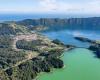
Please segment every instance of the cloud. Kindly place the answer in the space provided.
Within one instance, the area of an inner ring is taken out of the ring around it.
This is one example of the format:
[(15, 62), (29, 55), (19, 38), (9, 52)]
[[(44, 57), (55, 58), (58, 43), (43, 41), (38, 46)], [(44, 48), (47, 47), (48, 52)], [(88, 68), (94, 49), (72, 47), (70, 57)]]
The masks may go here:
[(84, 4), (82, 1), (78, 2), (78, 1), (74, 3), (75, 2), (69, 2), (65, 1), (61, 0), (63, 1), (59, 0), (39, 0), (39, 4), (41, 11), (42, 13), (42, 11), (47, 12), (63, 13), (67, 13), (65, 14), (70, 13), (74, 13), (72, 14), (76, 13), (77, 15), (77, 13), (82, 14), (91, 14), (89, 13), (94, 14), (99, 14), (100, 12), (100, 1), (96, 0), (87, 1), (87, 3), (85, 0)]
[(61, 1), (60, 2), (57, 0), (38, 0), (39, 6), (38, 5), (38, 10), (42, 12), (53, 12), (57, 13), (60, 12), (58, 13), (62, 12), (66, 12), (66, 10), (71, 8), (71, 5), (67, 3), (65, 3)]
[(58, 4), (56, 0), (39, 0), (39, 5), (41, 9), (42, 7), (42, 11), (49, 11), (56, 10), (58, 8)]
[[(3, 4), (3, 8), (1, 5), (0, 6), (0, 9), (1, 7), (0, 12), (4, 11), (2, 12), (23, 12), (21, 13), (25, 12), (28, 13), (26, 12), (33, 13), (51, 13), (55, 14), (53, 13), (61, 14), (59, 13), (64, 14), (100, 14), (100, 1), (98, 0), (83, 0), (85, 1), (81, 0), (25, 0), (25, 1), (23, 0), (20, 5), (17, 5), (16, 2), (14, 4), (14, 0), (13, 0), (13, 4), (11, 3), (10, 2), (8, 6), (8, 4)], [(17, 1), (19, 0), (15, 0)], [(0, 3), (1, 4), (3, 3)]]

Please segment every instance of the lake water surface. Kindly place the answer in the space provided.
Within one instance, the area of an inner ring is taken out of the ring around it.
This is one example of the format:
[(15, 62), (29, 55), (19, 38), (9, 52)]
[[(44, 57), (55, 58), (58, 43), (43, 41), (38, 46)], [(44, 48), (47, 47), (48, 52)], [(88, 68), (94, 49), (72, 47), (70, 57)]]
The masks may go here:
[[(65, 50), (64, 55), (61, 59), (64, 61), (65, 67), (62, 69), (55, 69), (53, 72), (41, 74), (38, 78), (38, 80), (100, 80), (100, 59), (96, 58), (94, 54), (89, 50), (82, 48), (77, 48), (75, 49), (74, 49), (70, 51), (66, 51)], [(68, 31), (64, 30), (66, 31), (54, 32), (44, 33), (45, 35), (52, 39), (56, 39), (56, 38), (60, 40), (66, 44), (74, 44), (78, 46), (81, 46), (88, 47), (89, 44), (84, 43), (77, 41), (72, 37), (75, 36), (79, 35), (87, 37), (91, 39), (96, 39), (100, 40), (99, 33), (97, 32), (93, 32), (85, 31), (87, 32), (83, 31), (84, 32), (80, 31)], [(93, 37), (94, 36), (96, 37)]]

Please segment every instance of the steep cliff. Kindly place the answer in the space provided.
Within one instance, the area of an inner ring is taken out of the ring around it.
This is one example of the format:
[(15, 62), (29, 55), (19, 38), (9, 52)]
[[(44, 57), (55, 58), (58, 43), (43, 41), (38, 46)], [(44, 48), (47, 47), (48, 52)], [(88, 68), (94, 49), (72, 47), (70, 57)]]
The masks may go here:
[(26, 26), (29, 28), (36, 26), (39, 26), (40, 25), (48, 27), (49, 30), (56, 30), (69, 29), (76, 30), (74, 29), (85, 30), (96, 30), (100, 29), (100, 17), (92, 17), (90, 18), (76, 18), (62, 19), (57, 18), (51, 19), (53, 18), (48, 18), (34, 19), (28, 19), (21, 21), (15, 22), (18, 24)]

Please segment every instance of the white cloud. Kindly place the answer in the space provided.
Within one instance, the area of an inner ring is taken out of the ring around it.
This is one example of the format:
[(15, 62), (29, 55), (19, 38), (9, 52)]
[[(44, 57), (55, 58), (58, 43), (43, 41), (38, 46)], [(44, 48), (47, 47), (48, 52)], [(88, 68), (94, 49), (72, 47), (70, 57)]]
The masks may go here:
[(38, 6), (39, 9), (37, 10), (44, 11), (50, 11), (54, 10), (58, 8), (58, 4), (56, 0), (38, 0), (39, 2), (39, 8)]
[(64, 1), (52, 0), (39, 0), (39, 5), (38, 10), (40, 10), (42, 12), (48, 12), (63, 13), (77, 13), (81, 14), (79, 13), (84, 14), (88, 14), (86, 13), (91, 14), (96, 14), (94, 13), (99, 14), (100, 12), (100, 1), (96, 0), (89, 1), (84, 3), (82, 3), (82, 1), (78, 3), (79, 2), (76, 3)]
[[(77, 0), (71, 1), (73, 0), (69, 1), (71, 0), (29, 0), (30, 1), (32, 2), (31, 5), (27, 3), (28, 4), (24, 4), (24, 1), (22, 6), (22, 3), (19, 7), (19, 5), (14, 6), (13, 3), (9, 8), (9, 6), (5, 8), (2, 8), (0, 5), (1, 10), (0, 8), (0, 12), (22, 12), (22, 13), (24, 12), (28, 13), (26, 12), (35, 13), (57, 13), (68, 14), (72, 13), (73, 14), (100, 14), (100, 0), (84, 0), (86, 1), (81, 0)], [(27, 0), (25, 0), (27, 1), (29, 1)], [(3, 7), (5, 7), (4, 5)]]

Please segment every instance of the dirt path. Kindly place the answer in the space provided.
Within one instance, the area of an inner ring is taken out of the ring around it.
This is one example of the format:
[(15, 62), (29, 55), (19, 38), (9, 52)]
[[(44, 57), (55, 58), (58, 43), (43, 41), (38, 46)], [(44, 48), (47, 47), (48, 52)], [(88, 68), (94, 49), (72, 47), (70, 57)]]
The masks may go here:
[[(19, 40), (24, 40), (22, 39), (29, 41), (33, 40), (37, 40), (37, 35), (35, 34), (31, 34), (27, 35), (19, 35), (14, 37), (13, 39), (12, 48), (17, 51), (22, 50), (17, 48), (16, 47), (16, 42)], [(26, 51), (27, 54), (24, 60), (17, 62), (15, 65), (11, 66), (12, 67), (11, 68), (16, 67), (21, 64), (37, 56), (38, 56), (39, 53), (38, 53), (34, 51), (35, 52), (30, 51)], [(11, 67), (7, 67), (8, 68), (2, 69), (5, 71), (10, 68)]]
[[(31, 51), (26, 57), (27, 58), (23, 60), (16, 63), (15, 65), (11, 66), (12, 67), (11, 68), (16, 67), (21, 64), (39, 55), (38, 54), (37, 52), (32, 53)], [(11, 67), (7, 67), (8, 68), (2, 69), (5, 71), (10, 68)]]

